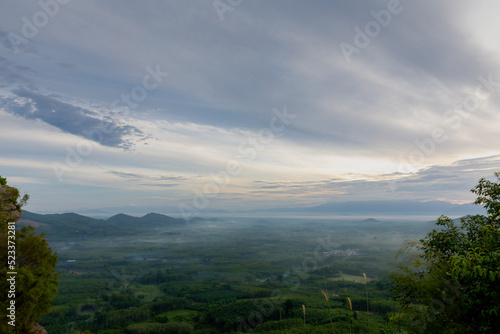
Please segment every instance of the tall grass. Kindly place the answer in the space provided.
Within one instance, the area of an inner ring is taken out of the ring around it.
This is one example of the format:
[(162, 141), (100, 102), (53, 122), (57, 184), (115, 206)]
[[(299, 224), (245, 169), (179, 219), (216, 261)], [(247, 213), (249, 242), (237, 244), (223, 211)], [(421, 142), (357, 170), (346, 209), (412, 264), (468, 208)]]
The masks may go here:
[(349, 321), (350, 328), (349, 326), (349, 332), (352, 333), (352, 324), (353, 322), (351, 314), (348, 310), (352, 311), (352, 303), (347, 290), (344, 277), (342, 272), (340, 272), (341, 274), (342, 280), (344, 283), (344, 287), (346, 295), (347, 301), (348, 301), (347, 308), (347, 314)]
[(333, 322), (330, 309), (329, 300), (329, 299), (326, 293), (322, 290), (321, 291), (325, 298), (325, 303), (327, 306), (329, 319), (332, 327), (332, 333), (336, 334), (335, 333), (335, 331)]
[[(367, 281), (367, 277), (365, 273), (363, 273), (364, 280), (365, 282), (366, 300), (366, 307), (367, 321), (369, 324), (369, 305), (368, 298)], [(368, 333), (370, 333), (370, 327), (368, 323)]]
[(323, 294), (325, 298), (325, 302), (326, 306), (327, 306), (329, 319), (332, 327), (332, 333), (335, 334), (335, 331), (332, 316), (331, 317), (331, 312), (329, 300), (327, 293), (328, 293), (328, 289), (327, 284), (325, 272), (324, 267), (323, 269), (323, 275), (325, 288), (326, 294), (321, 288), (321, 283), (320, 285), (320, 289)]

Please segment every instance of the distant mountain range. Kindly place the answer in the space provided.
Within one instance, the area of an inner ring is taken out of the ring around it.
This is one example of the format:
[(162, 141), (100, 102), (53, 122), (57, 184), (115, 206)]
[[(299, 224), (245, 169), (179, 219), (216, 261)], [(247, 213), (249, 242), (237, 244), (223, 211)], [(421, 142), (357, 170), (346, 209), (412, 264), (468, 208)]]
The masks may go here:
[(202, 218), (194, 218), (190, 220), (179, 219), (164, 215), (155, 213), (150, 213), (142, 217), (136, 217), (124, 214), (118, 214), (106, 219), (97, 219), (73, 213), (53, 214), (36, 214), (25, 210), (22, 217), (19, 222), (19, 225), (31, 225), (36, 227), (38, 231), (60, 236), (73, 236), (77, 235), (86, 236), (102, 235), (100, 236), (132, 234), (156, 228), (175, 227), (182, 227), (204, 221)]
[[(209, 216), (221, 216), (242, 215), (250, 217), (266, 215), (278, 217), (285, 215), (314, 215), (323, 216), (327, 215), (338, 216), (391, 216), (433, 216), (446, 215), (454, 218), (464, 216), (468, 214), (485, 214), (484, 207), (471, 204), (460, 205), (442, 201), (428, 201), (424, 202), (414, 201), (397, 201), (382, 200), (378, 201), (366, 201), (334, 202), (311, 207), (278, 208), (244, 211), (225, 211), (221, 210), (207, 211), (200, 213)], [(145, 229), (171, 227), (181, 227), (213, 220), (214, 219), (194, 218), (187, 220), (156, 213), (150, 213), (140, 217), (120, 213), (105, 219), (98, 219), (74, 213), (52, 214), (40, 214), (24, 211), (20, 224), (28, 224), (36, 226), (38, 230), (49, 232), (57, 231), (59, 235), (64, 234), (103, 235), (132, 234)]]
[(471, 204), (458, 205), (443, 201), (428, 201), (424, 202), (404, 200), (396, 201), (380, 200), (378, 201), (361, 201), (339, 202), (326, 203), (321, 205), (310, 207), (280, 208), (276, 208), (261, 210), (252, 210), (248, 212), (271, 213), (299, 213), (322, 214), (351, 215), (374, 215), (378, 214), (391, 215), (439, 215), (462, 216), (469, 214), (485, 214), (484, 207)]
[[(461, 205), (442, 201), (427, 201), (423, 202), (419, 201), (403, 200), (377, 200), (373, 201), (359, 201), (337, 202), (325, 203), (320, 205), (308, 207), (292, 207), (244, 210), (224, 210), (207, 208), (199, 213), (200, 216), (220, 217), (241, 216), (261, 216), (267, 214), (271, 216), (298, 215), (334, 215), (367, 216), (376, 215), (419, 216), (430, 215), (434, 216), (445, 215), (456, 217), (464, 216), (468, 214), (485, 214), (485, 210), (482, 206), (474, 205), (470, 203)], [(116, 207), (92, 209), (85, 209), (77, 210), (77, 212), (83, 215), (99, 218), (106, 218), (118, 212), (124, 213), (136, 216), (142, 215), (147, 212), (159, 212), (164, 213), (170, 216), (179, 217), (183, 215), (176, 206), (149, 206), (145, 207), (133, 206), (124, 206), (122, 207)], [(127, 215), (117, 215), (125, 219)]]

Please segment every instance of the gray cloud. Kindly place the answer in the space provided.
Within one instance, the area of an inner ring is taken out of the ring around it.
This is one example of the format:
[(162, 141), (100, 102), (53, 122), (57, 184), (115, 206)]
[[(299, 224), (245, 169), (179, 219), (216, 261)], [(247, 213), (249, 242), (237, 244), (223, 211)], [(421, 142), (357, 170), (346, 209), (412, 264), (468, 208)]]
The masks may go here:
[(108, 173), (112, 174), (119, 177), (126, 179), (138, 179), (142, 177), (139, 174), (123, 172), (121, 171), (108, 171)]
[[(31, 78), (25, 74), (20, 73), (20, 71), (13, 68), (8, 65), (6, 66), (0, 64), (0, 78), (2, 79), (2, 83), (0, 83), (0, 87), (10, 87), (13, 85), (21, 85), (29, 88), (33, 90), (37, 90), (37, 86)], [(8, 64), (11, 62), (6, 61), (4, 63)]]
[(74, 65), (69, 63), (63, 62), (59, 62), (58, 65), (65, 69), (74, 69), (77, 67)]
[(159, 176), (158, 179), (164, 181), (182, 181), (187, 180), (187, 178), (182, 176)]
[[(173, 8), (168, 4), (137, 8), (136, 15), (160, 20), (159, 16), (152, 14), (153, 7), (160, 12), (168, 12), (166, 26), (158, 31), (147, 30), (148, 35), (164, 34), (168, 42), (169, 63), (175, 68), (175, 87), (168, 88), (180, 95), (189, 94), (191, 105), (181, 105), (166, 101), (167, 108), (161, 111), (164, 117), (180, 117), (218, 126), (243, 126), (257, 129), (267, 123), (272, 107), (287, 104), (290, 111), (300, 116), (300, 120), (287, 128), (287, 139), (343, 150), (361, 150), (375, 154), (386, 154), (407, 149), (413, 145), (413, 140), (428, 135), (427, 125), (435, 120), (425, 118), (437, 116), (454, 107), (454, 102), (465, 96), (464, 87), (477, 84), (476, 77), (491, 72), (498, 67), (495, 61), (486, 61), (485, 53), (464, 33), (461, 20), (467, 7), (463, 1), (453, 5), (428, 1), (420, 2), (402, 2), (404, 9), (360, 54), (354, 56), (353, 64), (349, 65), (344, 61), (338, 43), (345, 42), (353, 43), (354, 26), (362, 27), (373, 18), (369, 11), (386, 9), (387, 3), (379, 1), (355, 2), (323, 1), (313, 4), (296, 1), (276, 2), (248, 2), (227, 14), (224, 22), (219, 21), (213, 8), (198, 3), (199, 7), (185, 4)], [(399, 125), (412, 123), (424, 125), (410, 129)], [(452, 149), (459, 150), (463, 143), (457, 142)], [(178, 17), (191, 17), (180, 21)], [(194, 35), (194, 30), (202, 32)]]
[[(380, 154), (407, 149), (416, 138), (426, 135), (426, 128), (407, 129), (393, 124), (416, 121), (426, 123), (422, 109), (438, 114), (453, 106), (453, 99), (462, 96), (462, 87), (473, 82), (479, 76), (497, 67), (492, 61), (484, 61), (484, 54), (464, 32), (460, 20), (467, 9), (466, 1), (456, 1), (453, 6), (429, 1), (417, 2), (402, 2), (403, 9), (359, 55), (355, 55), (353, 65), (347, 66), (338, 45), (342, 42), (353, 43), (355, 25), (363, 28), (367, 22), (374, 20), (369, 11), (388, 8), (384, 1), (351, 2), (337, 1), (322, 1), (312, 4), (299, 1), (246, 2), (225, 15), (226, 19), (221, 23), (212, 4), (201, 1), (182, 3), (169, 1), (145, 5), (133, 1), (107, 2), (89, 1), (76, 12), (68, 5), (59, 19), (64, 20), (66, 29), (56, 30), (59, 20), (46, 28), (80, 52), (75, 59), (66, 58), (58, 62), (75, 64), (87, 72), (86, 81), (97, 77), (104, 82), (109, 78), (119, 78), (122, 73), (137, 69), (137, 64), (159, 64), (171, 71), (173, 80), (164, 84), (164, 89), (153, 92), (141, 107), (153, 107), (157, 118), (186, 120), (223, 127), (246, 127), (257, 130), (268, 122), (273, 107), (285, 105), (300, 117), (300, 121), (287, 128), (287, 139), (299, 142), (307, 141), (316, 145), (345, 150), (360, 150)], [(356, 68), (361, 64), (385, 77), (383, 83)], [(112, 22), (114, 28), (90, 24), (83, 18), (96, 16), (99, 22)], [(123, 32), (130, 32), (129, 41), (117, 44)], [(89, 32), (82, 36), (79, 26), (87, 27)], [(147, 56), (142, 50), (150, 50)]]
[[(387, 0), (341, 1), (319, 0), (311, 3), (299, 0), (244, 1), (220, 21), (210, 0), (143, 2), (129, 0), (90, 0), (61, 6), (59, 14), (14, 55), (6, 31), (21, 33), (21, 17), (40, 10), (38, 2), (7, 2), (0, 15), (0, 79), (0, 87), (17, 94), (14, 98), (4, 98), (2, 110), (21, 117), (43, 121), (67, 133), (77, 135), (103, 127), (114, 129), (95, 140), (108, 147), (130, 148), (135, 144), (143, 149), (141, 158), (116, 152), (113, 158), (102, 153), (102, 163), (117, 170), (105, 174), (115, 182), (117, 176), (133, 184), (158, 184), (166, 188), (192, 180), (177, 174), (209, 174), (211, 168), (232, 154), (218, 149), (224, 139), (205, 138), (195, 129), (187, 135), (173, 132), (143, 147), (137, 142), (147, 137), (132, 123), (125, 123), (92, 110), (106, 110), (110, 102), (128, 95), (143, 83), (146, 66), (158, 66), (172, 74), (131, 109), (130, 119), (136, 119), (142, 131), (159, 131), (151, 123), (164, 120), (171, 124), (212, 125), (222, 132), (243, 133), (233, 128), (257, 131), (269, 126), (273, 107), (280, 109), (286, 105), (289, 112), (297, 116), (269, 146), (269, 151), (296, 153), (306, 161), (339, 161), (368, 171), (364, 158), (387, 164), (393, 171), (400, 158), (407, 159), (418, 148), (415, 142), (428, 139), (435, 128), (442, 127), (449, 139), (435, 147), (422, 164), (433, 166), (408, 175), (395, 173), (357, 181), (343, 181), (332, 177), (314, 181), (284, 182), (254, 182), (247, 190), (266, 202), (265, 194), (289, 196), (311, 203), (351, 199), (410, 198), (423, 200), (445, 196), (459, 198), (483, 176), (487, 176), (498, 163), (495, 159), (461, 161), (449, 166), (434, 165), (468, 156), (488, 155), (498, 151), (498, 117), (492, 113), (500, 107), (500, 93), (496, 91), (456, 129), (444, 123), (443, 114), (469, 95), (478, 83), (477, 76), (498, 72), (498, 54), (488, 52), (475, 41), (466, 20), (478, 2), (458, 0), (451, 3), (428, 0), (400, 2), (404, 8), (348, 65), (339, 47), (340, 42), (353, 43), (354, 29), (374, 20), (369, 11), (387, 9)], [(350, 166), (316, 166), (291, 159), (289, 172), (303, 173), (303, 168), (311, 168), (311, 174), (323, 176), (325, 170), (349, 170)], [(256, 178), (266, 179), (268, 174), (277, 176), (287, 161), (274, 161), (261, 170), (259, 163), (266, 151), (255, 162)], [(132, 170), (165, 170), (166, 176), (151, 176), (125, 171)], [(78, 101), (95, 107), (86, 109), (67, 101)], [(192, 193), (186, 184), (183, 193)], [(237, 137), (228, 138), (225, 147)], [(397, 179), (391, 183), (382, 178)]]
[(175, 183), (166, 184), (164, 183), (145, 183), (140, 185), (143, 185), (141, 186), (154, 187), (165, 187), (167, 188), (179, 186), (181, 184)]
[[(107, 117), (104, 119), (100, 119), (97, 114), (89, 110), (67, 103), (63, 102), (51, 97), (33, 92), (26, 89), (20, 88), (12, 91), (20, 98), (28, 98), (28, 102), (11, 99), (6, 107), (6, 111), (16, 115), (21, 116), (27, 119), (37, 119), (58, 128), (63, 131), (75, 135), (82, 136), (106, 146), (127, 149), (132, 148), (134, 144), (133, 137), (144, 138), (142, 131), (132, 126), (123, 124), (118, 120)], [(100, 131), (100, 129), (106, 129), (106, 131)], [(93, 134), (99, 132), (99, 136)]]
[(107, 173), (126, 179), (133, 180), (149, 181), (152, 182), (148, 185), (163, 186), (168, 186), (176, 185), (178, 184), (165, 183), (161, 183), (164, 181), (185, 181), (189, 179), (183, 176), (164, 176), (166, 175), (154, 176), (149, 175), (119, 171), (114, 171), (108, 171)]
[(471, 200), (476, 197), (468, 191), (476, 185), (480, 178), (491, 178), (494, 172), (500, 171), (500, 155), (490, 156), (491, 157), (461, 160), (449, 166), (431, 166), (411, 174), (394, 173), (378, 176), (383, 180), (361, 180), (349, 181), (337, 179), (328, 179), (316, 181), (286, 182), (265, 181), (259, 180), (253, 182), (261, 188), (251, 193), (265, 195), (282, 195), (303, 194), (305, 199), (315, 200), (318, 204), (331, 201), (362, 200), (380, 200), (385, 199), (389, 200), (408, 199), (427, 201), (441, 198), (451, 200)]
[(35, 44), (30, 42), (25, 39), (24, 38), (22, 42), (17, 40), (19, 38), (23, 38), (21, 34), (14, 37), (15, 46), (9, 37), (9, 33), (0, 29), (0, 45), (5, 49), (14, 54), (15, 53), (19, 52), (37, 54), (39, 50)]
[(163, 188), (169, 188), (176, 187), (181, 185), (180, 181), (185, 181), (189, 179), (182, 176), (153, 176), (142, 174), (125, 172), (121, 171), (108, 171), (107, 173), (117, 176), (128, 181), (133, 181), (138, 185), (146, 187)]

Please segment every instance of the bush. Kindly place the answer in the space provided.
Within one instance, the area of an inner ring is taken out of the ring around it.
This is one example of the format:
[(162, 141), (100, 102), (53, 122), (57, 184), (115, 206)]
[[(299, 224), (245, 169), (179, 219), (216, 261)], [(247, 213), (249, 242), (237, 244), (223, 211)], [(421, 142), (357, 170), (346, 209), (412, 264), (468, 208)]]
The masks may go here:
[(286, 319), (278, 321), (270, 321), (265, 323), (258, 326), (254, 329), (254, 332), (265, 332), (277, 330), (285, 330), (295, 328), (302, 326), (303, 326), (303, 319), (295, 318), (291, 318), (293, 319)]
[(138, 324), (134, 324), (127, 327), (126, 332), (128, 334), (189, 334), (193, 333), (193, 329), (190, 325), (183, 323), (169, 323), (165, 324), (157, 323), (140, 323)]

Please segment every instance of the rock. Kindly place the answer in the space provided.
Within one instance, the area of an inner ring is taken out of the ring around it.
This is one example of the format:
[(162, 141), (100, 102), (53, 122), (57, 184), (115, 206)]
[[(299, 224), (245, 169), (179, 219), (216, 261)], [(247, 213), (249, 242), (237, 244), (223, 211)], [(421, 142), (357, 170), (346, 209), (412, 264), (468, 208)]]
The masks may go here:
[(15, 202), (15, 198), (19, 197), (19, 193), (17, 189), (3, 184), (0, 188), (0, 218), (4, 219), (8, 222), (14, 222), (21, 218), (22, 214), (22, 210), (20, 208)]
[(36, 323), (35, 322), (32, 328), (28, 333), (29, 334), (48, 334), (48, 332), (40, 325)]

